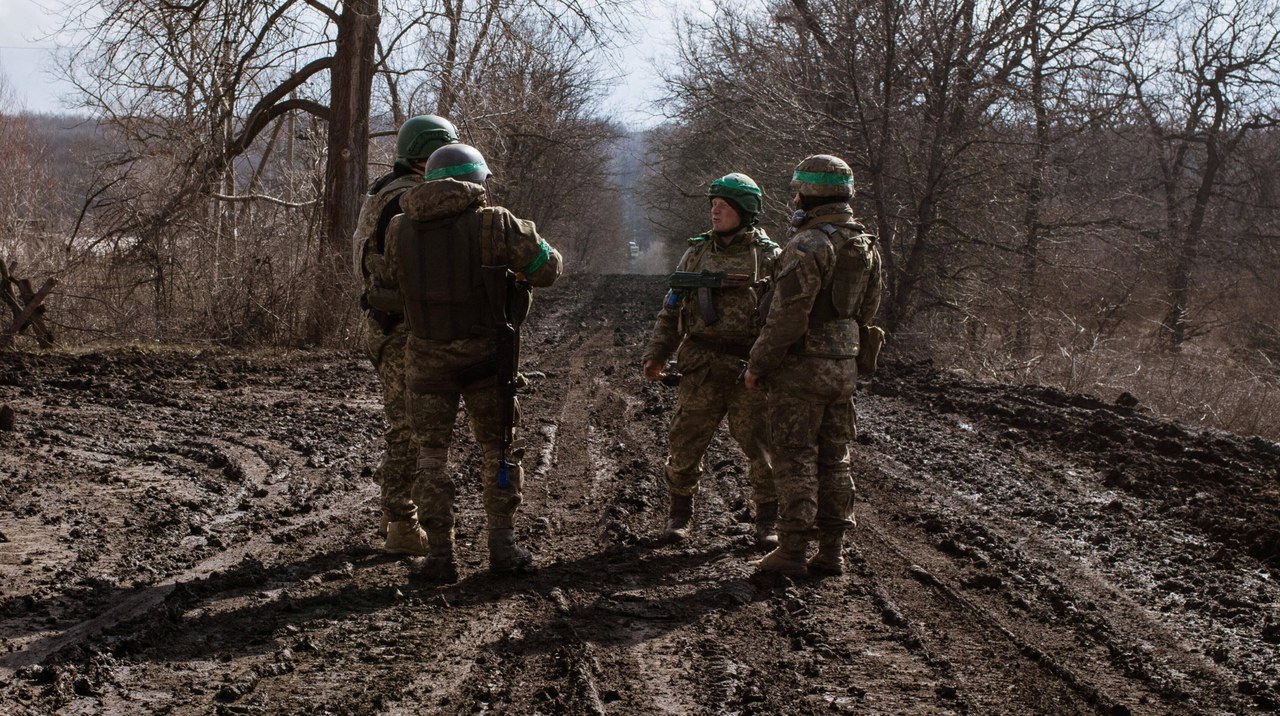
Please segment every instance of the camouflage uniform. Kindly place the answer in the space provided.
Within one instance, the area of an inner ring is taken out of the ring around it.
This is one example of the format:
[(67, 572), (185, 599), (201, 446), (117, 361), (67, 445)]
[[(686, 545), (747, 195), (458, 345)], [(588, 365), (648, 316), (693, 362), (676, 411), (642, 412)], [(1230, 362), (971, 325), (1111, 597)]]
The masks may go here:
[(694, 496), (702, 471), (701, 460), (719, 424), (727, 414), (730, 432), (748, 458), (752, 500), (758, 505), (777, 501), (768, 452), (764, 397), (746, 390), (739, 379), (752, 343), (758, 332), (757, 309), (763, 284), (772, 275), (779, 248), (761, 229), (743, 228), (723, 243), (710, 231), (689, 240), (690, 245), (677, 266), (677, 271), (710, 271), (750, 275), (750, 286), (710, 290), (717, 320), (707, 325), (697, 292), (681, 297), (673, 292), (666, 296), (643, 359), (664, 362), (678, 350), (677, 364), (683, 376), (679, 388), (677, 406), (670, 425), (666, 479), (671, 495)]
[[(779, 258), (775, 292), (765, 324), (750, 354), (749, 371), (762, 378), (767, 396), (774, 471), (780, 499), (779, 553), (801, 561), (810, 541), (816, 537), (837, 572), (840, 568), (839, 550), (844, 531), (854, 525), (853, 510), (854, 485), (850, 471), (850, 445), (856, 434), (854, 399), (859, 326), (868, 324), (877, 310), (881, 293), (881, 260), (874, 241), (854, 219), (846, 198), (809, 209)], [(832, 292), (841, 281), (847, 294), (857, 296), (851, 318), (839, 318), (830, 307)], [(858, 258), (837, 268), (838, 247), (850, 241), (844, 254)]]
[[(356, 273), (362, 277), (365, 291), (362, 303), (365, 307), (365, 348), (380, 378), (385, 416), (388, 427), (385, 433), (386, 451), (374, 477), (381, 487), (381, 504), (385, 522), (416, 520), (416, 509), (410, 494), (413, 482), (414, 458), (411, 429), (406, 404), (404, 377), (404, 350), (408, 333), (401, 310), (392, 305), (399, 301), (395, 298), (396, 276), (388, 271), (384, 257), (386, 229), (392, 217), (399, 212), (399, 199), (404, 192), (423, 183), (420, 173), (398, 173), (383, 177), (371, 185), (361, 209), (353, 242)], [(382, 309), (369, 305), (370, 299), (381, 304)]]
[[(514, 514), (522, 499), (522, 475), (517, 454), (506, 455), (513, 464), (505, 487), (498, 484), (503, 431), (494, 371), (480, 368), (496, 354), (493, 337), (467, 337), (446, 341), (422, 338), (420, 328), (411, 325), (407, 345), (406, 383), (409, 389), (408, 404), (417, 456), (417, 471), (413, 495), (433, 550), (454, 540), (456, 486), (447, 471), (447, 459), (460, 399), (465, 403), (475, 437), (482, 450), (483, 502), (489, 530), (510, 530)], [(406, 243), (416, 239), (415, 222), (430, 222), (457, 216), (480, 234), (480, 265), (506, 265), (511, 271), (523, 273), (532, 287), (550, 286), (561, 273), (561, 256), (539, 237), (532, 222), (519, 219), (503, 208), (485, 206), (487, 192), (482, 184), (446, 178), (428, 182), (400, 197), (404, 214), (391, 222), (387, 255), (388, 269), (398, 274), (404, 287)]]

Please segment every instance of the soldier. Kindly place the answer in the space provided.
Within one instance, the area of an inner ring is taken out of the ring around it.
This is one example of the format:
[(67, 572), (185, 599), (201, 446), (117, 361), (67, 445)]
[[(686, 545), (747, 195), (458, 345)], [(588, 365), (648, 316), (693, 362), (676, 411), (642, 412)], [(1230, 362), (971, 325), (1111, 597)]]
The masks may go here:
[(458, 579), (454, 551), (454, 504), (457, 488), (445, 468), (460, 399), (465, 403), (475, 438), (482, 451), (482, 490), (488, 530), (489, 568), (493, 572), (525, 571), (532, 567), (532, 555), (514, 541), (513, 516), (523, 497), (520, 450), (510, 445), (516, 410), (514, 399), (514, 369), (518, 324), (528, 310), (529, 287), (550, 286), (561, 273), (561, 255), (540, 238), (533, 223), (518, 218), (502, 207), (488, 207), (485, 181), (491, 174), (479, 150), (459, 143), (438, 149), (427, 162), (426, 182), (401, 196), (402, 214), (391, 222), (386, 263), (398, 278), (408, 324), (406, 384), (417, 459), (413, 493), (430, 545), (422, 576), (447, 583)]
[[(779, 546), (757, 564), (757, 573), (833, 575), (843, 572), (843, 533), (854, 524), (852, 508), (854, 486), (850, 471), (850, 445), (855, 436), (854, 390), (857, 377), (860, 327), (870, 327), (881, 296), (881, 260), (874, 240), (852, 216), (853, 181), (850, 166), (835, 156), (817, 155), (802, 160), (793, 173), (794, 233), (779, 258), (774, 295), (763, 327), (750, 353), (749, 367), (743, 379), (751, 390), (765, 389), (774, 468), (780, 503)], [(809, 544), (816, 537), (819, 547), (814, 557), (805, 564)], [(865, 355), (866, 362), (874, 365), (874, 356)]]
[(365, 311), (366, 349), (380, 378), (387, 428), (385, 435), (386, 451), (374, 477), (381, 487), (382, 518), (379, 533), (385, 537), (384, 549), (388, 552), (425, 555), (427, 551), (426, 535), (419, 526), (416, 506), (411, 498), (414, 464), (411, 430), (406, 407), (404, 379), (404, 350), (407, 333), (395, 276), (386, 270), (384, 256), (386, 231), (392, 218), (401, 211), (399, 201), (404, 192), (422, 183), (426, 160), (439, 147), (458, 142), (456, 130), (448, 120), (434, 115), (420, 115), (407, 120), (398, 131), (395, 162), (392, 171), (371, 183), (361, 209), (353, 242), (355, 267), (364, 284), (360, 307)]
[(729, 431), (749, 459), (749, 475), (756, 512), (755, 537), (761, 547), (776, 545), (777, 497), (769, 461), (763, 396), (746, 391), (740, 380), (751, 345), (758, 332), (757, 309), (780, 249), (756, 224), (762, 201), (762, 189), (746, 174), (732, 173), (713, 181), (709, 189), (712, 230), (690, 239), (689, 246), (677, 266), (677, 272), (718, 272), (726, 275), (718, 284), (672, 290), (667, 294), (643, 358), (643, 376), (651, 382), (663, 378), (665, 361), (678, 350), (678, 365), (683, 375), (669, 431), (670, 453), (664, 470), (670, 495), (669, 515), (663, 539), (677, 543), (688, 538), (703, 456), (719, 424), (728, 416)]

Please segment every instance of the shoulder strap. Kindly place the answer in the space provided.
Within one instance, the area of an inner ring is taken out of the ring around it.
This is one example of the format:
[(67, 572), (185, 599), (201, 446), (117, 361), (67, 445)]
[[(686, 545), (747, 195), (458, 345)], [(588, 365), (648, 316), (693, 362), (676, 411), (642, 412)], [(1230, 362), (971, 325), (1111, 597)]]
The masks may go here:
[(402, 213), (399, 202), (400, 195), (398, 193), (384, 208), (380, 215), (376, 226), (374, 235), (377, 254), (383, 254), (385, 251), (385, 235), (391, 221), (396, 215)]

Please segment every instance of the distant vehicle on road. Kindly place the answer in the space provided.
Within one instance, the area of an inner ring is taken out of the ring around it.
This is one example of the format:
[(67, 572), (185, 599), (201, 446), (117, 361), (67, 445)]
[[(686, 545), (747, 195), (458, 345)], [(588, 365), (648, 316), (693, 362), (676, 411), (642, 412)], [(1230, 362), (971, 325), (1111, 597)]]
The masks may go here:
[(640, 253), (640, 249), (638, 245), (635, 241), (629, 241), (627, 249), (629, 259), (638, 257)]

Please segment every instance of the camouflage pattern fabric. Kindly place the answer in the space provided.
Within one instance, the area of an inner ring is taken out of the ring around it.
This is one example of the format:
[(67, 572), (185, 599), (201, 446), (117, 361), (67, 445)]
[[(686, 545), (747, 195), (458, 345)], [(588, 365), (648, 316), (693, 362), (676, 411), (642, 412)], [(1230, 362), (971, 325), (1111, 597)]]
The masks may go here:
[[(418, 518), (433, 543), (442, 539), (451, 542), (454, 530), (454, 509), (457, 487), (447, 469), (447, 459), (460, 401), (465, 404), (473, 434), (482, 451), (481, 481), (483, 505), (489, 529), (512, 528), (513, 517), (522, 501), (523, 474), (521, 469), (509, 470), (506, 487), (499, 487), (498, 479), (502, 429), (496, 380), (491, 377), (472, 384), (457, 392), (409, 392), (408, 403), (418, 457), (416, 464), (418, 474), (413, 489), (413, 500), (419, 507)], [(450, 358), (464, 358), (467, 353), (460, 341), (434, 345), (430, 342), (410, 336), (410, 385), (416, 377), (455, 373), (457, 364)], [(519, 455), (510, 453), (508, 460), (519, 465)]]
[[(381, 488), (381, 506), (389, 521), (412, 520), (415, 514), (415, 507), (410, 494), (414, 478), (414, 451), (405, 395), (404, 372), (404, 350), (407, 331), (402, 322), (385, 335), (378, 322), (365, 315), (365, 347), (380, 380), (382, 390), (384, 414), (388, 427), (384, 434), (385, 451), (374, 477)], [(376, 230), (380, 216), (390, 203), (410, 188), (422, 184), (421, 176), (414, 174), (400, 177), (388, 182), (380, 181), (372, 185), (385, 184), (378, 191), (367, 194), (359, 215), (353, 239), (353, 253), (356, 275), (362, 278), (365, 290), (375, 286), (395, 286), (395, 277), (386, 272), (383, 256), (377, 252)]]
[[(471, 338), (449, 341), (432, 341), (409, 335), (406, 344), (406, 384), (409, 388), (408, 409), (417, 461), (413, 494), (419, 517), (433, 545), (453, 540), (454, 510), (457, 489), (447, 470), (448, 452), (460, 402), (466, 406), (474, 436), (483, 451), (482, 468), (483, 501), (489, 529), (509, 528), (522, 498), (523, 472), (519, 466), (520, 450), (509, 450), (507, 458), (517, 466), (509, 471), (507, 487), (498, 487), (498, 466), (501, 438), (496, 380), (491, 374), (463, 386), (459, 379), (466, 371), (492, 358), (497, 350), (493, 339)], [(385, 256), (388, 270), (399, 276), (400, 243), (416, 238), (412, 225), (403, 219), (425, 221), (452, 216), (477, 207), (490, 234), (481, 240), (481, 264), (504, 265), (513, 271), (524, 273), (531, 287), (549, 287), (562, 273), (562, 256), (539, 237), (534, 223), (518, 218), (502, 207), (487, 207), (484, 186), (446, 178), (422, 184), (401, 197), (402, 216), (392, 219)]]
[[(766, 414), (763, 397), (746, 389), (739, 379), (747, 350), (758, 333), (757, 310), (762, 289), (758, 286), (713, 290), (712, 297), (719, 320), (709, 326), (704, 322), (697, 293), (679, 299), (670, 293), (658, 316), (643, 359), (664, 362), (678, 349), (677, 365), (683, 375), (669, 432), (669, 456), (666, 463), (666, 479), (671, 495), (695, 495), (702, 472), (701, 460), (720, 423), (728, 416), (728, 430), (748, 458), (752, 498), (758, 505), (777, 500), (768, 454)], [(780, 249), (760, 229), (748, 228), (731, 237), (727, 244), (719, 242), (712, 231), (693, 238), (676, 271), (714, 271), (752, 275), (758, 280), (770, 279)]]
[(415, 467), (415, 453), (406, 399), (405, 368), (405, 351), (407, 328), (403, 323), (384, 335), (379, 324), (371, 319), (365, 319), (366, 349), (380, 379), (385, 417), (388, 426), (384, 435), (386, 447), (383, 457), (375, 473), (375, 479), (381, 488), (381, 504), (390, 522), (414, 519), (415, 504), (411, 496)]
[(669, 450), (665, 473), (670, 494), (690, 496), (695, 494), (702, 471), (702, 458), (721, 422), (727, 417), (729, 432), (747, 456), (751, 498), (757, 505), (778, 500), (768, 453), (766, 401), (763, 394), (746, 390), (739, 379), (742, 366), (742, 359), (703, 349), (691, 342), (680, 350), (680, 364), (685, 373), (678, 390), (677, 404), (669, 427)]
[(769, 375), (766, 383), (768, 428), (772, 448), (772, 464), (779, 497), (779, 534), (794, 534), (808, 540), (825, 533), (842, 532), (854, 525), (853, 512), (854, 483), (851, 475), (849, 448), (856, 436), (855, 407), (853, 395), (856, 372), (855, 361), (790, 355), (777, 371)]
[[(376, 229), (383, 213), (387, 206), (409, 189), (422, 184), (422, 175), (411, 174), (396, 178), (375, 192), (367, 194), (357, 219), (357, 227), (353, 235), (352, 253), (355, 275), (363, 280), (366, 289), (376, 286), (395, 287), (396, 283), (395, 275), (386, 269), (382, 254), (378, 252)], [(377, 181), (371, 187), (386, 182), (385, 178)], [(384, 235), (384, 250), (386, 240)]]
[[(839, 232), (862, 232), (846, 202), (838, 202), (813, 209), (783, 250), (777, 268), (777, 288), (768, 318), (750, 354), (749, 370), (762, 377), (767, 399), (774, 474), (779, 495), (779, 534), (807, 540), (824, 535), (838, 535), (854, 524), (852, 507), (854, 491), (848, 450), (856, 435), (855, 401), (857, 323), (869, 322), (877, 310), (881, 292), (880, 257), (874, 248), (865, 293), (854, 315), (852, 349), (837, 344), (848, 339), (848, 330), (836, 331), (826, 324), (813, 327), (822, 340), (811, 340), (810, 318), (817, 296), (835, 280), (836, 255), (830, 235), (819, 226), (837, 223)], [(850, 281), (862, 278), (845, 276), (839, 278)], [(848, 357), (830, 357), (836, 351)]]
[[(758, 286), (712, 290), (712, 298), (719, 321), (709, 326), (704, 323), (697, 293), (680, 298), (668, 294), (643, 357), (663, 362), (673, 355), (686, 337), (694, 336), (723, 343), (750, 346), (759, 332), (757, 311), (762, 291)], [(759, 279), (770, 279), (780, 249), (761, 229), (751, 228), (735, 234), (727, 245), (720, 244), (712, 231), (689, 239), (689, 246), (676, 267), (677, 271), (720, 271), (728, 273), (753, 275)]]

